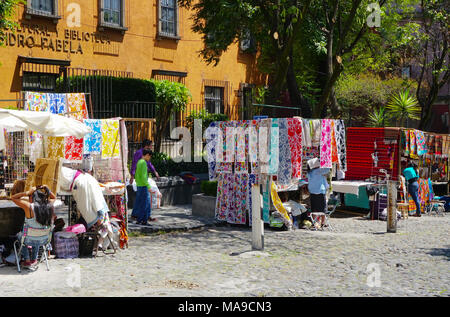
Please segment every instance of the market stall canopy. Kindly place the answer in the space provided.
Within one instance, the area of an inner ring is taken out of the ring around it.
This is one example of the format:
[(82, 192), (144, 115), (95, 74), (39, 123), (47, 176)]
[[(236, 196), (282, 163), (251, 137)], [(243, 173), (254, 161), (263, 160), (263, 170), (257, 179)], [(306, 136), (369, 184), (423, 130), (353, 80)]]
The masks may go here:
[(75, 119), (62, 116), (46, 112), (24, 111), (0, 109), (0, 126), (7, 128), (29, 129), (37, 132), (42, 135), (59, 137), (70, 136), (81, 138), (85, 135), (91, 132), (91, 129), (82, 122)]

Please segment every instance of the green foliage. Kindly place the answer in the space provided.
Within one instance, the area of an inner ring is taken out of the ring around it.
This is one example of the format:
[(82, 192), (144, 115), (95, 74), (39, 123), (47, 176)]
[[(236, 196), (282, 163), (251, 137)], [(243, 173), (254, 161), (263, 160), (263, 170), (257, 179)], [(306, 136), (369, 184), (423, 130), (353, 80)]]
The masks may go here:
[[(69, 91), (75, 91), (77, 87), (80, 88), (87, 86), (79, 83), (101, 82), (105, 82), (111, 81), (112, 101), (116, 102), (131, 101), (156, 102), (155, 84), (149, 80), (133, 78), (112, 77), (100, 76), (70, 76), (68, 79)], [(65, 91), (64, 83), (62, 76), (57, 81), (57, 91)]]
[(217, 188), (218, 182), (216, 181), (202, 181), (201, 184), (201, 192), (208, 196), (211, 196), (216, 197), (217, 195)]
[(373, 127), (384, 127), (387, 121), (386, 112), (386, 111), (385, 107), (381, 107), (379, 109), (375, 108), (374, 108), (372, 112), (369, 113), (368, 118), (368, 126)]
[(386, 108), (395, 120), (397, 120), (401, 127), (405, 122), (405, 120), (409, 119), (420, 120), (420, 113), (421, 109), (418, 105), (417, 99), (412, 95), (410, 93), (408, 89), (407, 89), (392, 95), (390, 100), (386, 107)]
[(203, 136), (205, 130), (209, 127), (212, 122), (221, 121), (229, 121), (229, 117), (225, 114), (223, 114), (209, 113), (207, 110), (203, 109), (202, 110), (196, 111), (195, 110), (190, 112), (190, 113), (186, 118), (186, 127), (190, 129), (191, 133), (193, 133), (194, 125), (194, 119), (198, 119), (202, 120), (202, 134)]
[(0, 46), (4, 46), (4, 40), (5, 30), (13, 30), (17, 27), (17, 23), (12, 20), (12, 18), (15, 12), (16, 7), (20, 4), (24, 4), (27, 3), (23, 0), (2, 0), (0, 3)]
[[(396, 77), (382, 80), (379, 76), (369, 73), (362, 75), (346, 75), (339, 80), (336, 87), (336, 96), (340, 106), (340, 110), (349, 125), (353, 123), (357, 125), (365, 124), (369, 119), (370, 125), (374, 124), (373, 119), (377, 118), (376, 122), (380, 123), (380, 108), (386, 107), (392, 95), (406, 89), (416, 90), (417, 85), (414, 81)], [(372, 120), (369, 117), (369, 112), (372, 116)], [(387, 120), (384, 124), (388, 124)], [(388, 113), (384, 112), (385, 116)]]
[(172, 82), (165, 80), (152, 80), (149, 81), (155, 85), (155, 89), (157, 104), (156, 124), (155, 147), (156, 151), (160, 150), (163, 135), (169, 123), (171, 116), (177, 112), (184, 111), (189, 101), (192, 100), (192, 95), (185, 85), (176, 82)]
[(177, 163), (172, 160), (167, 154), (159, 152), (155, 152), (152, 156), (151, 161), (158, 173), (161, 177), (168, 176), (176, 176), (183, 172), (191, 172), (197, 174), (204, 174), (208, 173), (208, 166), (207, 162), (183, 162)]

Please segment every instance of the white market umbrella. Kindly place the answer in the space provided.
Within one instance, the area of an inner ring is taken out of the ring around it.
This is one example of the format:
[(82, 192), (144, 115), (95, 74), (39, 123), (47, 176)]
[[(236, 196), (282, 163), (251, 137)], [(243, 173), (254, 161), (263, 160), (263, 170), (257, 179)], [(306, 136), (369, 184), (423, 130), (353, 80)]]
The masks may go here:
[(81, 139), (85, 135), (91, 132), (91, 129), (83, 123), (75, 119), (62, 116), (46, 112), (24, 111), (0, 109), (0, 125), (9, 128), (28, 129), (37, 132), (42, 135), (59, 137), (68, 136), (73, 136)]

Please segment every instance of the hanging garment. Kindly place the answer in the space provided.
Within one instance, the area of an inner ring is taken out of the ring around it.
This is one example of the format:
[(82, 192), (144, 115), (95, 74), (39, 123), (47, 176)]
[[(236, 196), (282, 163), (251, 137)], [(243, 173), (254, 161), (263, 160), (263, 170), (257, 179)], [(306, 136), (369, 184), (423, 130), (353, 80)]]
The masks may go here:
[(270, 138), (270, 152), (269, 169), (268, 173), (271, 175), (275, 175), (278, 173), (279, 165), (279, 140), (280, 142), (279, 135), (279, 119), (275, 118), (274, 117), (271, 121)]
[(336, 143), (338, 155), (338, 161), (340, 169), (343, 173), (347, 171), (346, 148), (346, 134), (345, 125), (343, 120), (336, 120), (335, 123), (335, 129)]
[(285, 117), (279, 120), (279, 165), (278, 169), (277, 178), (278, 182), (283, 185), (291, 183), (292, 173), (291, 152), (290, 147), (288, 129), (288, 121)]
[(249, 121), (236, 121), (235, 125), (236, 139), (235, 158), (235, 162), (234, 169), (235, 173), (248, 173), (248, 135), (247, 133), (249, 125)]
[(405, 156), (409, 156), (410, 154), (410, 138), (409, 131), (407, 130), (402, 130), (402, 138), (403, 148), (403, 152)]
[(216, 154), (217, 138), (219, 137), (217, 131), (218, 131), (217, 124), (216, 122), (212, 122), (205, 132), (206, 132), (206, 143), (207, 141), (206, 149), (207, 153), (208, 165), (209, 180), (212, 181), (217, 179), (216, 170)]
[(420, 157), (421, 156), (427, 153), (426, 144), (426, 140), (423, 131), (417, 130), (415, 130), (415, 134), (417, 147), (417, 153)]
[(332, 163), (338, 163), (338, 157), (337, 146), (335, 128), (335, 120), (331, 120), (331, 147)]
[(27, 134), (27, 140), (29, 147), (30, 156), (29, 160), (35, 164), (36, 164), (37, 159), (40, 158), (44, 157), (43, 148), (43, 136), (38, 133), (34, 131), (29, 131)]
[(274, 182), (271, 182), (271, 195), (272, 201), (277, 213), (279, 217), (280, 215), (284, 223), (288, 229), (292, 228), (292, 223), (289, 216), (287, 211), (278, 195), (276, 186)]
[(47, 96), (48, 96), (48, 103), (49, 111), (54, 114), (63, 114), (67, 112), (66, 97), (66, 95), (64, 94), (49, 93)]
[(48, 102), (47, 95), (46, 93), (32, 92), (26, 92), (25, 95), (25, 110), (28, 111), (35, 111), (44, 112), (48, 111)]
[(224, 152), (223, 161), (221, 164), (221, 172), (228, 173), (233, 173), (233, 167), (235, 147), (235, 140), (236, 136), (234, 133), (233, 129), (235, 126), (235, 121), (227, 121), (225, 122), (221, 122), (220, 126), (222, 131), (223, 141)]
[(259, 157), (258, 152), (259, 148), (258, 139), (259, 141), (258, 134), (259, 130), (260, 120), (252, 120), (250, 126), (249, 134), (248, 138), (249, 142), (248, 147), (249, 154), (249, 158), (251, 169), (251, 174), (258, 174), (260, 173), (259, 162)]
[(404, 176), (400, 175), (400, 183), (402, 191), (402, 195), (403, 195), (402, 197), (404, 202), (407, 203), (407, 196), (408, 198), (407, 194), (406, 185), (406, 181)]
[(83, 157), (83, 140), (82, 138), (78, 138), (71, 136), (67, 137), (65, 137), (65, 159), (69, 161), (82, 161)]
[(265, 119), (261, 120), (259, 127), (258, 136), (259, 143), (258, 144), (258, 158), (260, 170), (261, 174), (269, 174), (270, 155), (271, 133), (271, 128), (272, 122), (271, 124), (272, 119), (268, 118), (270, 119)]
[(252, 186), (255, 184), (259, 184), (259, 179), (258, 175), (254, 174), (249, 174), (248, 183), (248, 200), (247, 198), (248, 203), (246, 208), (249, 219), (249, 224), (251, 227), (252, 223), (252, 193), (251, 195)]
[(302, 176), (302, 155), (303, 153), (302, 148), (303, 142), (302, 119), (296, 118), (287, 118), (288, 129), (290, 152), (291, 156), (292, 178), (296, 179), (300, 179)]
[(233, 224), (246, 224), (246, 215), (248, 207), (248, 194), (249, 174), (242, 174), (220, 173), (218, 179), (218, 189), (216, 203), (216, 219)]
[(417, 158), (416, 145), (416, 143), (415, 130), (409, 130), (410, 140), (410, 157), (413, 158)]
[(311, 135), (311, 131), (310, 124), (308, 119), (301, 119), (302, 123), (302, 142), (303, 146), (307, 147), (311, 147), (312, 146)]
[(321, 130), (323, 126), (320, 119), (309, 120), (310, 126), (311, 140), (312, 146), (320, 146), (321, 138), (321, 134), (322, 134)]
[(438, 155), (442, 155), (442, 137), (443, 136), (437, 135), (435, 137), (435, 154)]
[(83, 154), (101, 154), (102, 138), (102, 131), (101, 129), (102, 125), (101, 120), (93, 119), (85, 119), (84, 122), (92, 131), (84, 136), (84, 150)]
[(64, 158), (65, 156), (65, 138), (63, 137), (50, 137), (52, 136), (46, 138), (46, 149), (47, 157), (50, 158)]
[(320, 143), (320, 162), (321, 168), (332, 168), (332, 164), (331, 131), (331, 120), (329, 119), (323, 119), (322, 122), (321, 134)]
[(427, 154), (433, 155), (435, 152), (435, 136), (432, 134), (427, 134), (427, 150), (428, 150)]
[(101, 154), (102, 158), (112, 158), (120, 156), (120, 144), (121, 144), (119, 132), (119, 120), (113, 119), (101, 119), (101, 128), (102, 138), (101, 136), (102, 143)]
[(71, 93), (67, 94), (67, 108), (70, 117), (80, 120), (80, 121), (84, 119), (88, 119), (88, 115), (86, 103), (85, 94), (83, 93)]
[(264, 181), (262, 181), (263, 186), (263, 205), (262, 214), (264, 223), (269, 223), (270, 215), (270, 203), (271, 187), (269, 177), (266, 176)]

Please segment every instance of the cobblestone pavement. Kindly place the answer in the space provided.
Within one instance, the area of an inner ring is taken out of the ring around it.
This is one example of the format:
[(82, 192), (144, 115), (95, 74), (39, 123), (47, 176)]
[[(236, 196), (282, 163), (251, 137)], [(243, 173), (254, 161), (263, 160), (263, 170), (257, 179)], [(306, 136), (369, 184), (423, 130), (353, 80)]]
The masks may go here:
[(129, 248), (112, 255), (100, 255), (96, 258), (81, 258), (70, 260), (50, 259), (51, 270), (47, 271), (43, 263), (36, 272), (18, 274), (14, 267), (0, 267), (0, 296), (28, 296), (37, 294), (46, 296), (231, 296), (450, 296), (450, 213), (444, 217), (426, 216), (399, 221), (397, 233), (386, 233), (386, 222), (367, 220), (361, 217), (331, 218), (334, 231), (310, 231), (299, 229), (289, 232), (266, 229), (264, 237), (265, 248), (263, 252), (251, 251), (251, 229), (231, 226), (205, 227), (201, 230), (130, 237)]

